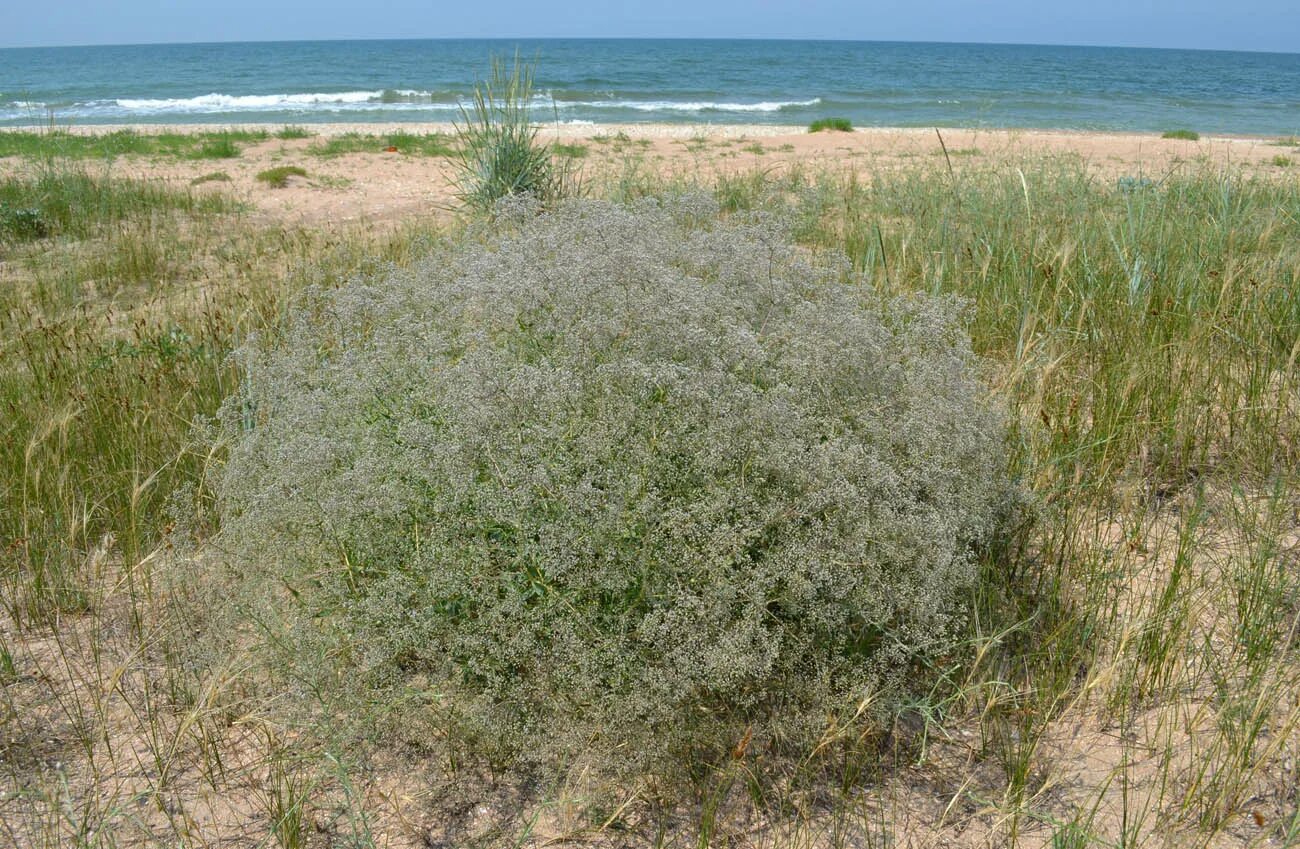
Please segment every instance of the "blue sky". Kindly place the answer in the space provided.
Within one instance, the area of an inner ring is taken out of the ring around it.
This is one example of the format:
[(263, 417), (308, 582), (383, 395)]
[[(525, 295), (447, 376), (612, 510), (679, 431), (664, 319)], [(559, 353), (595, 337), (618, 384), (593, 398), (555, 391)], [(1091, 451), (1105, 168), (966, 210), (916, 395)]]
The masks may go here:
[(0, 0), (0, 46), (357, 38), (514, 37), (746, 37), (999, 42), (1177, 47), (1300, 52), (1300, 0), (983, 0), (659, 0), (647, 3), (588, 0), (493, 0), (487, 3), (396, 0), (364, 3), (346, 0)]

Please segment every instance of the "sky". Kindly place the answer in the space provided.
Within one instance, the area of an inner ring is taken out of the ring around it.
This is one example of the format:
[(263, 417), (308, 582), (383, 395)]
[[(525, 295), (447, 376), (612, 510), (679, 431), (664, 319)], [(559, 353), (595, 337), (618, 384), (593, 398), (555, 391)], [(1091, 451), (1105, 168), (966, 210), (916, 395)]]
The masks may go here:
[(1300, 0), (899, 0), (656, 0), (646, 3), (591, 0), (492, 0), (486, 4), (424, 0), (216, 0), (0, 0), (0, 47), (175, 42), (385, 38), (682, 37), (705, 38), (789, 38), (1074, 44), (1300, 52)]

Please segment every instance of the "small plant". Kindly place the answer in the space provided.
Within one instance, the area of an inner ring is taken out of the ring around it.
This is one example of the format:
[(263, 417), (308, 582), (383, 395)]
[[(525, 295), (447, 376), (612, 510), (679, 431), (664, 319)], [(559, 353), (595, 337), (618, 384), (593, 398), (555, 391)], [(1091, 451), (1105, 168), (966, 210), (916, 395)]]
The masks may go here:
[(552, 145), (552, 149), (555, 155), (560, 157), (572, 159), (579, 159), (587, 157), (589, 150), (587, 146), (580, 144), (556, 143)]
[(1289, 167), (1293, 164), (1293, 160), (1289, 157), (1284, 155), (1274, 155), (1270, 161), (1273, 166), (1280, 167)]
[(1192, 141), (1197, 141), (1201, 138), (1198, 132), (1188, 129), (1174, 129), (1166, 131), (1162, 134), (1162, 139), (1168, 139)]
[(13, 209), (0, 203), (0, 234), (18, 241), (31, 241), (47, 237), (50, 233), (50, 226), (39, 209), (27, 207)]
[(207, 139), (191, 154), (192, 158), (201, 159), (219, 159), (236, 158), (240, 156), (241, 149), (230, 136), (222, 134)]
[(1149, 178), (1140, 176), (1126, 176), (1121, 177), (1117, 180), (1116, 187), (1121, 194), (1132, 194), (1155, 189), (1157, 184)]
[(216, 171), (198, 176), (191, 180), (191, 185), (200, 185), (212, 182), (231, 182), (232, 179), (229, 174), (224, 171)]
[(307, 171), (299, 166), (277, 166), (260, 172), (256, 176), (257, 180), (266, 184), (272, 188), (284, 188), (288, 186), (290, 177), (297, 177), (304, 178), (308, 176)]
[(767, 151), (762, 144), (755, 142), (742, 147), (742, 151), (755, 155), (764, 155)]
[(309, 138), (315, 134), (305, 127), (294, 125), (287, 125), (277, 132), (276, 131), (275, 137), (282, 140), (292, 140)]
[(1300, 147), (1300, 137), (1293, 136), (1287, 137), (1279, 138), (1269, 143), (1274, 146), (1291, 147)]
[(815, 133), (824, 131), (847, 132), (851, 132), (853, 128), (850, 120), (842, 117), (828, 117), (813, 121), (809, 127), (809, 133)]
[(569, 192), (569, 173), (554, 164), (550, 147), (538, 140), (538, 128), (531, 122), (530, 113), (533, 96), (533, 67), (520, 62), (518, 55), (509, 69), (500, 58), (493, 58), (489, 79), (477, 85), (470, 105), (460, 105), (460, 117), (455, 126), (460, 145), (453, 160), (456, 165), (459, 194), (464, 203), (485, 211), (503, 197), (519, 195), (550, 202)]

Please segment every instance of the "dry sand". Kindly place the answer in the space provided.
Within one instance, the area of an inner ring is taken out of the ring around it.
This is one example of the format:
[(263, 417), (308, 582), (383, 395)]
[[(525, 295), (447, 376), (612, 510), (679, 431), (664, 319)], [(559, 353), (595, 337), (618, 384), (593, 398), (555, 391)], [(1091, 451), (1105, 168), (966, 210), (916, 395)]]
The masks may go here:
[[(811, 134), (801, 127), (760, 125), (544, 125), (541, 138), (586, 148), (577, 161), (590, 182), (639, 168), (668, 176), (712, 182), (718, 175), (760, 170), (775, 174), (792, 167), (852, 168), (864, 173), (928, 161), (943, 162), (941, 137), (954, 171), (1000, 163), (1012, 168), (1045, 156), (1072, 157), (1103, 179), (1131, 176), (1160, 180), (1185, 168), (1238, 166), (1249, 172), (1278, 178), (1300, 173), (1300, 163), (1290, 169), (1273, 163), (1278, 156), (1300, 159), (1270, 138), (1217, 136), (1194, 141), (1165, 139), (1153, 134), (1021, 130), (876, 128)], [(394, 221), (409, 215), (452, 210), (456, 205), (451, 166), (447, 158), (386, 152), (378, 143), (373, 152), (324, 157), (309, 154), (309, 147), (325, 138), (350, 133), (363, 134), (453, 132), (451, 124), (330, 124), (309, 126), (314, 138), (289, 140), (272, 139), (247, 146), (237, 159), (188, 161), (162, 157), (123, 156), (112, 165), (117, 173), (153, 177), (184, 184), (218, 171), (230, 180), (205, 184), (229, 190), (267, 218), (312, 225)], [(71, 132), (94, 133), (127, 128), (143, 133), (235, 129), (276, 129), (268, 126), (191, 125), (183, 126), (104, 126), (72, 128)], [(308, 171), (308, 178), (291, 178), (288, 187), (276, 190), (256, 181), (257, 173), (278, 165), (297, 165)], [(19, 159), (0, 160), (0, 173), (22, 167)]]

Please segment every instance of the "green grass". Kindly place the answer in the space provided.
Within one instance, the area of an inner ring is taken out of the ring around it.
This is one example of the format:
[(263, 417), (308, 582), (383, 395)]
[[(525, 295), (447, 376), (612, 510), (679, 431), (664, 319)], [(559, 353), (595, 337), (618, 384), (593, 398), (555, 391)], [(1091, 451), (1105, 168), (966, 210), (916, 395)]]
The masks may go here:
[(1162, 134), (1162, 139), (1168, 139), (1192, 141), (1197, 141), (1201, 138), (1198, 132), (1188, 129), (1174, 129), (1166, 131)]
[(501, 198), (514, 195), (529, 196), (547, 203), (577, 192), (576, 177), (568, 159), (554, 160), (550, 146), (538, 139), (538, 129), (532, 120), (533, 67), (516, 57), (510, 66), (498, 58), (493, 58), (488, 78), (476, 84), (469, 106), (461, 105), (456, 127), (458, 145), (453, 159), (458, 193), (463, 202), (480, 210), (488, 208)]
[(305, 127), (294, 125), (286, 125), (275, 133), (275, 138), (283, 140), (290, 140), (310, 138), (316, 134)]
[(229, 130), (188, 133), (170, 132), (146, 133), (133, 130), (123, 130), (104, 133), (75, 133), (59, 130), (41, 132), (0, 130), (0, 157), (16, 156), (34, 159), (55, 158), (80, 159), (110, 159), (120, 156), (161, 157), (185, 159), (229, 158), (239, 156), (243, 146), (265, 140), (270, 136), (266, 131)]
[(1293, 165), (1293, 161), (1290, 157), (1282, 155), (1276, 155), (1271, 158), (1270, 162), (1273, 166), (1280, 167), (1289, 167)]
[(0, 208), (8, 210), (29, 210), (47, 234), (84, 238), (92, 235), (101, 228), (118, 224), (128, 219), (145, 217), (166, 212), (179, 212), (191, 215), (230, 211), (236, 205), (222, 196), (200, 195), (174, 190), (155, 182), (114, 177), (109, 174), (47, 166), (25, 175), (6, 177), (0, 180)]
[(570, 144), (562, 143), (555, 143), (551, 145), (552, 151), (556, 156), (569, 159), (581, 159), (587, 157), (589, 153), (589, 149), (586, 145), (575, 143)]
[(1274, 146), (1295, 147), (1300, 147), (1300, 137), (1290, 137), (1279, 138), (1269, 143)]
[(442, 133), (414, 134), (402, 132), (383, 135), (349, 133), (327, 137), (310, 145), (306, 151), (313, 156), (333, 157), (354, 153), (374, 153), (385, 152), (390, 148), (395, 148), (395, 152), (409, 155), (445, 157), (454, 155), (455, 149), (452, 137)]
[(229, 174), (224, 171), (214, 171), (193, 178), (190, 182), (191, 185), (201, 185), (205, 183), (218, 182), (231, 182), (232, 179)]
[(815, 120), (809, 125), (809, 132), (813, 133), (825, 131), (847, 132), (851, 132), (853, 128), (850, 119), (839, 117), (827, 117)]
[(283, 188), (288, 185), (290, 177), (300, 177), (305, 178), (309, 175), (303, 167), (286, 165), (287, 166), (278, 166), (259, 172), (256, 176), (257, 181), (264, 183), (273, 188)]

